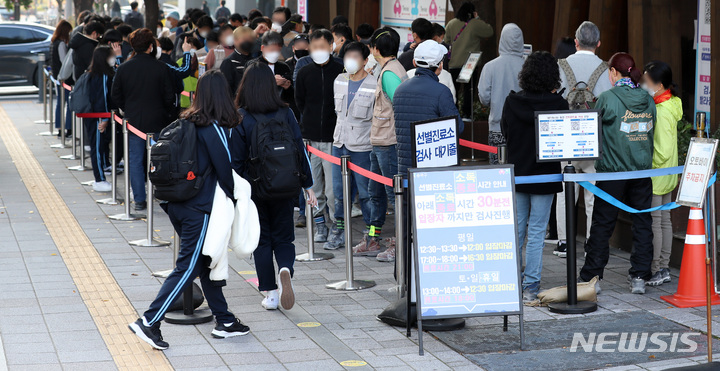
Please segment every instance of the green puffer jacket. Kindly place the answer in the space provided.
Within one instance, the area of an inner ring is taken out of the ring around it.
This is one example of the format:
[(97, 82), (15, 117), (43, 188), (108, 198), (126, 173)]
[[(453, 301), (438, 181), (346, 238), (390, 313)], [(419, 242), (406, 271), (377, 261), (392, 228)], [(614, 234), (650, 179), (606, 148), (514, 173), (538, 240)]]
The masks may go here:
[(619, 172), (651, 169), (653, 157), (653, 136), (656, 119), (656, 108), (652, 97), (640, 88), (633, 88), (624, 85), (615, 87), (599, 95), (596, 106), (602, 113), (602, 157), (596, 161), (595, 167), (598, 172)]
[[(657, 124), (655, 128), (654, 141), (653, 169), (679, 166), (678, 165), (677, 124), (682, 117), (683, 113), (681, 100), (677, 96), (673, 96), (668, 100), (656, 105), (657, 113)], [(667, 176), (652, 177), (653, 189), (653, 195), (664, 195), (674, 190), (678, 183), (678, 175), (665, 175)]]

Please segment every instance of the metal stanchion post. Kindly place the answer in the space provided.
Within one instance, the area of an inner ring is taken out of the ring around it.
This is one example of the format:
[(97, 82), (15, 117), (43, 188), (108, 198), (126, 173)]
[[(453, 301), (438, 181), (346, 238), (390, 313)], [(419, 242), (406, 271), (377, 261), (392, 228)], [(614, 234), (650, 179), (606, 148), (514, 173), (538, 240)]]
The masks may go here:
[(395, 195), (395, 228), (396, 232), (395, 251), (396, 274), (398, 293), (398, 299), (403, 299), (405, 292), (405, 268), (404, 264), (405, 260), (405, 252), (403, 248), (404, 235), (402, 226), (404, 221), (403, 194), (404, 190), (403, 185), (403, 176), (400, 174), (396, 174), (393, 178), (393, 188)]
[[(194, 309), (193, 297), (194, 283), (192, 279), (183, 293), (183, 311), (175, 311), (166, 313), (165, 318), (165, 322), (172, 324), (188, 325), (192, 325), (210, 322), (213, 318), (211, 311), (207, 308), (202, 308)], [(178, 254), (181, 241), (179, 236), (175, 233), (175, 247), (173, 264), (174, 266)], [(173, 270), (168, 270), (168, 276)], [(158, 272), (158, 274), (164, 273), (166, 272)]]
[[(170, 245), (170, 242), (153, 238), (153, 220), (154, 198), (154, 189), (148, 173), (146, 178), (147, 196), (147, 215), (146, 219), (147, 223), (147, 238), (145, 239), (130, 241), (129, 244), (134, 246), (147, 247), (157, 247)], [(153, 134), (149, 132), (146, 136), (147, 166), (148, 170), (150, 167), (151, 150), (153, 141)]]
[(314, 222), (312, 206), (310, 206), (306, 201), (305, 208), (306, 223), (308, 246), (308, 252), (303, 254), (297, 255), (295, 260), (303, 262), (314, 261), (326, 260), (334, 258), (334, 254), (330, 253), (316, 253), (314, 250), (314, 236), (313, 229)]
[(111, 197), (109, 198), (99, 200), (95, 201), (100, 204), (111, 205), (117, 205), (122, 200), (118, 200), (117, 195), (117, 166), (116, 143), (116, 135), (115, 124), (116, 112), (112, 110), (110, 121), (106, 130), (111, 130), (111, 145), (110, 143), (111, 151)]
[(708, 198), (707, 202), (708, 206), (708, 220), (710, 224), (708, 228), (707, 227), (711, 251), (711, 255), (712, 269), (714, 273), (713, 277), (714, 281), (715, 292), (718, 293), (717, 282), (718, 269), (717, 268), (717, 221), (716, 210), (715, 183), (713, 183), (708, 190)]
[[(45, 121), (48, 125), (48, 131), (42, 132), (37, 135), (44, 136), (50, 136), (54, 135), (54, 112), (53, 108), (54, 94), (54, 90), (56, 86), (51, 76), (49, 76), (50, 78), (46, 80), (46, 85), (49, 85), (50, 87), (48, 92), (49, 96), (47, 111), (47, 115), (48, 119)], [(36, 121), (36, 123), (41, 123), (43, 122)]]
[(502, 144), (497, 147), (498, 164), (506, 164), (507, 162), (507, 148), (506, 144)]
[[(564, 185), (566, 209), (567, 253), (567, 292), (568, 298), (566, 303), (552, 303), (548, 304), (548, 308), (552, 312), (564, 314), (580, 314), (592, 312), (597, 310), (597, 303), (588, 301), (577, 302), (576, 253), (576, 220), (575, 197), (575, 183), (570, 181), (565, 181)], [(564, 173), (569, 174), (573, 174), (576, 172), (574, 167), (570, 161), (564, 169)]]
[[(85, 135), (84, 126), (84, 119), (77, 120), (77, 115), (74, 114), (74, 118), (79, 125), (76, 124), (73, 130), (73, 137), (77, 131), (80, 139), (79, 142), (80, 142), (78, 152), (79, 150), (79, 155), (80, 165), (72, 167), (68, 167), (68, 170), (75, 171), (80, 171), (80, 172), (88, 170), (85, 163), (86, 154), (85, 153), (85, 144), (84, 139)], [(73, 139), (73, 145), (75, 142), (74, 137)], [(87, 183), (83, 183), (84, 185), (88, 185)], [(91, 185), (92, 181), (88, 184)], [(79, 126), (79, 129), (76, 128)]]
[(346, 280), (326, 285), (326, 287), (330, 289), (351, 291), (369, 288), (375, 286), (375, 282), (371, 280), (354, 280), (353, 263), (352, 238), (352, 227), (351, 225), (352, 211), (351, 174), (348, 168), (348, 164), (350, 156), (346, 155), (341, 157), (341, 165), (343, 196), (343, 207), (345, 222), (345, 226), (346, 264)]
[[(58, 148), (63, 149), (68, 147), (65, 144), (65, 119), (66, 121), (65, 112), (65, 106), (67, 103), (65, 100), (65, 88), (62, 81), (60, 81), (60, 139), (60, 143), (51, 145), (50, 148)], [(71, 130), (75, 131), (75, 127)]]
[[(38, 103), (43, 103), (44, 108), (46, 108), (46, 87), (47, 77), (45, 74), (45, 53), (38, 53), (37, 72), (38, 70), (37, 81), (38, 85), (42, 82), (43, 86), (39, 86), (38, 99)], [(47, 116), (44, 116), (45, 120), (41, 122), (36, 121), (35, 123), (39, 123), (46, 124)]]
[[(174, 267), (176, 262), (178, 257), (180, 245), (180, 239), (179, 235), (175, 231), (173, 241), (173, 257), (172, 264)], [(169, 269), (167, 270), (152, 272), (152, 276), (157, 277), (163, 278), (167, 278), (174, 269)]]
[(109, 216), (111, 220), (128, 221), (138, 220), (142, 217), (130, 213), (130, 196), (129, 161), (129, 135), (127, 126), (127, 122), (124, 118), (122, 121), (123, 141), (123, 158), (125, 162), (125, 168), (123, 173), (124, 177), (124, 195), (125, 213)]

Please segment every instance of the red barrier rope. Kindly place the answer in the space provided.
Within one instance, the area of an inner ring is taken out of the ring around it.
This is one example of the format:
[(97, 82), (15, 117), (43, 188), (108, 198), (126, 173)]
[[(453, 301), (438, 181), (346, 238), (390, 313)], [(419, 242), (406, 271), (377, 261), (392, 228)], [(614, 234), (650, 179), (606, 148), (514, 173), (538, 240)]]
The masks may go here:
[[(133, 126), (129, 123), (127, 123), (127, 126), (128, 130), (140, 138), (144, 140), (147, 140), (147, 135), (138, 129)], [(115, 122), (118, 124), (122, 125), (122, 120), (119, 116), (115, 115)]]
[[(384, 185), (392, 187), (393, 185), (393, 180), (390, 178), (384, 177), (380, 175), (356, 165), (348, 161), (348, 168), (352, 171), (360, 175)], [(316, 155), (322, 159), (337, 165), (341, 164), (340, 158), (330, 155), (319, 150), (309, 145), (308, 144), (307, 148), (310, 153)]]
[(75, 115), (79, 118), (111, 118), (111, 113), (107, 112), (105, 113), (78, 113)]
[(497, 154), (498, 150), (497, 147), (487, 145), (473, 142), (463, 139), (459, 139), (459, 144), (462, 146), (478, 150), (495, 154)]
[(72, 91), (72, 87), (68, 85), (64, 82), (62, 84), (65, 89), (69, 91)]
[(190, 97), (190, 93), (186, 91), (184, 91), (180, 94), (187, 97)]

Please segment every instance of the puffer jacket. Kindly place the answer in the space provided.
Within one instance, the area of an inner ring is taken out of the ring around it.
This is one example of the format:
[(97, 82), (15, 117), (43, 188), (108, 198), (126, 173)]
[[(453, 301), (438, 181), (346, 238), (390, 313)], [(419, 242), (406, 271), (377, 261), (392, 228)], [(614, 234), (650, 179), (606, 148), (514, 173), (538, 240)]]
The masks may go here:
[(414, 77), (403, 82), (396, 90), (393, 99), (393, 104), (397, 142), (398, 160), (398, 173), (403, 174), (407, 173), (408, 168), (413, 167), (414, 161), (414, 154), (412, 150), (412, 123), (414, 122), (450, 116), (458, 117), (459, 133), (463, 132), (464, 126), (449, 89), (440, 83), (438, 78), (433, 71), (425, 68), (418, 68)]
[[(678, 166), (677, 125), (683, 114), (682, 103), (679, 97), (673, 96), (668, 92), (666, 98), (664, 94), (655, 98), (657, 113), (657, 123), (655, 127), (654, 138), (654, 144), (652, 166), (653, 169)], [(673, 191), (678, 183), (678, 175), (667, 175), (652, 178), (653, 188), (653, 194), (658, 195), (663, 195)]]

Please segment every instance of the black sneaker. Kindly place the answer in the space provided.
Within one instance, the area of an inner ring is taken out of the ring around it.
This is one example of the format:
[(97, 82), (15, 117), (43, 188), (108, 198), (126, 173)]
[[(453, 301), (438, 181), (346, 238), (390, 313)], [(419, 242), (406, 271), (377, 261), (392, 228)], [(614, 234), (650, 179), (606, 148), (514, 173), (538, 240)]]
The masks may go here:
[(135, 211), (145, 211), (147, 208), (147, 202), (136, 202), (134, 208)]
[(218, 322), (216, 326), (210, 334), (215, 338), (226, 338), (245, 335), (249, 333), (250, 330), (248, 326), (244, 325), (239, 319), (235, 319), (235, 322), (229, 324), (222, 324)]
[(169, 344), (163, 340), (160, 329), (160, 322), (156, 322), (156, 323), (149, 327), (144, 325), (142, 318), (141, 318), (136, 321), (128, 325), (129, 329), (134, 333), (142, 340), (149, 344), (154, 348), (160, 350), (164, 350), (168, 348)]
[(304, 216), (299, 215), (296, 220), (295, 223), (295, 227), (298, 228), (305, 228), (306, 226), (306, 217)]
[(566, 258), (567, 254), (567, 245), (565, 241), (559, 241), (557, 245), (557, 246), (553, 252), (553, 254), (561, 258)]

